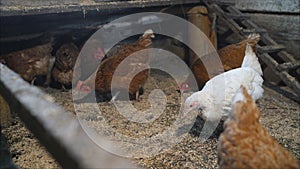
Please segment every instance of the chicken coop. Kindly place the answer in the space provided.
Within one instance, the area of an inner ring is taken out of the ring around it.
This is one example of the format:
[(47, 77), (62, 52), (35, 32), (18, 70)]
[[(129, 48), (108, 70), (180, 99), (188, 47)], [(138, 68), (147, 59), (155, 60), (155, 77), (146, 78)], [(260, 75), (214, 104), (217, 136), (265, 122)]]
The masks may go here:
[[(199, 107), (198, 102), (208, 103), (211, 96), (207, 94), (197, 102), (193, 117), (185, 118), (185, 110), (193, 93), (209, 91), (208, 87), (216, 78), (225, 77), (224, 85), (220, 84), (212, 90), (217, 96), (228, 90), (233, 90), (231, 94), (224, 94), (231, 99), (222, 99), (229, 108), (213, 109), (217, 114), (226, 111), (234, 112), (234, 94), (238, 92), (241, 85), (246, 87), (251, 99), (255, 100), (256, 112), (260, 112), (256, 122), (265, 133), (272, 143), (277, 142), (269, 151), (276, 152), (285, 151), (285, 158), (287, 162), (300, 167), (300, 125), (300, 33), (299, 0), (269, 0), (265, 1), (227, 0), (56, 0), (45, 1), (35, 0), (18, 1), (14, 0), (0, 0), (0, 7), (0, 142), (0, 168), (219, 168), (224, 168), (224, 155), (220, 148), (225, 141), (234, 142), (234, 138), (223, 141), (229, 131), (227, 117), (234, 117), (234, 113), (218, 118), (217, 122), (210, 119), (210, 115), (202, 116), (209, 106)], [(244, 75), (242, 69), (250, 65), (246, 58), (256, 58), (255, 73)], [(266, 156), (282, 167), (281, 155)], [(254, 168), (263, 168), (268, 162), (253, 163)], [(225, 80), (233, 72), (238, 72), (230, 82)], [(245, 112), (250, 103), (249, 99), (244, 102)], [(234, 159), (251, 163), (251, 159)], [(211, 131), (206, 131), (208, 125), (214, 126)], [(258, 149), (252, 148), (251, 152), (258, 153)], [(259, 87), (259, 95), (254, 85)]]

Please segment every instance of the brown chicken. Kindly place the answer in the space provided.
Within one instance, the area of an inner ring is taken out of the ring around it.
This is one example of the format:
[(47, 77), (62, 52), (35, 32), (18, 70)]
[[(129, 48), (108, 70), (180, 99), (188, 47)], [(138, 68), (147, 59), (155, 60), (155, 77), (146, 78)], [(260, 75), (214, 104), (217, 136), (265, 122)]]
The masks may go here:
[(73, 72), (74, 67), (78, 56), (79, 54), (79, 50), (75, 44), (71, 43), (66, 43), (61, 46), (56, 53), (56, 58), (54, 66), (52, 72), (52, 76), (54, 80), (62, 84), (64, 89), (65, 89), (66, 86), (70, 86), (72, 84)]
[(49, 60), (51, 56), (52, 46), (50, 43), (42, 45), (36, 46), (32, 48), (26, 49), (19, 51), (13, 52), (3, 56), (2, 57), (4, 60), (6, 65), (11, 69), (17, 73), (21, 75), (21, 77), (27, 81), (31, 82), (33, 84), (36, 77), (42, 75), (49, 76), (51, 75), (48, 69), (49, 64)]
[(233, 111), (224, 124), (224, 131), (219, 138), (218, 147), (218, 164), (221, 169), (259, 169), (261, 168), (266, 169), (300, 169), (300, 163), (273, 138), (269, 135), (267, 131), (259, 122), (261, 114), (252, 98), (247, 92), (247, 91), (243, 86), (237, 93), (233, 100)]
[(256, 51), (256, 45), (260, 39), (260, 35), (255, 33), (254, 34), (250, 34), (247, 38), (242, 41), (238, 43), (226, 46), (218, 51), (220, 58), (223, 64), (224, 70), (227, 71), (236, 68), (240, 67), (244, 58), (246, 48), (246, 44), (249, 43), (254, 51)]
[[(216, 26), (216, 16), (214, 13), (213, 17), (213, 21), (212, 23), (208, 15), (208, 11), (206, 7), (204, 6), (198, 6), (193, 8), (187, 12), (188, 16), (188, 20), (201, 30), (207, 37), (210, 41), (214, 47), (216, 49), (217, 49), (217, 45)], [(193, 29), (189, 29), (189, 40), (192, 45), (202, 45), (200, 41), (207, 42), (203, 39), (195, 38), (195, 32), (193, 32)], [(189, 64), (190, 66), (194, 64), (199, 58), (194, 52), (190, 51)], [(207, 52), (205, 51), (201, 51), (201, 53)]]
[[(201, 56), (201, 61), (199, 58), (195, 59), (192, 59), (190, 63), (190, 68), (193, 73), (199, 89), (201, 89), (209, 79), (225, 71), (240, 67), (245, 56), (246, 44), (249, 43), (255, 52), (255, 47), (257, 43), (260, 39), (260, 35), (258, 34), (250, 34), (247, 39), (235, 44), (229, 45), (219, 50), (218, 53), (221, 61), (224, 67), (220, 67), (220, 65), (217, 65), (218, 61), (218, 57), (212, 57), (212, 55), (216, 55), (216, 53), (211, 53), (210, 55), (206, 55), (202, 57)], [(187, 87), (183, 88), (183, 84), (185, 86), (189, 86), (190, 83), (193, 77), (191, 74), (184, 83), (180, 84), (179, 85), (179, 89), (180, 87), (181, 91), (185, 91), (191, 89), (191, 87)], [(203, 63), (203, 62), (206, 62), (205, 67)], [(210, 73), (210, 77), (209, 75), (207, 69)]]
[[(137, 41), (132, 44), (124, 45), (118, 47), (118, 51), (107, 57), (103, 61), (99, 66), (98, 70), (95, 72), (88, 78), (84, 81), (78, 81), (77, 88), (80, 92), (89, 93), (94, 89), (99, 92), (104, 94), (111, 92), (111, 85), (113, 77), (115, 82), (116, 82), (117, 86), (112, 86), (117, 90), (125, 90), (129, 87), (129, 94), (130, 98), (139, 99), (139, 91), (147, 79), (149, 75), (150, 71), (148, 66), (150, 58), (149, 51), (144, 51), (138, 54), (138, 57), (127, 57), (132, 54), (139, 51), (150, 47), (152, 43), (151, 38), (155, 38), (152, 30), (147, 30)], [(119, 66), (122, 61), (122, 66)], [(135, 74), (136, 72), (140, 72), (136, 75)]]

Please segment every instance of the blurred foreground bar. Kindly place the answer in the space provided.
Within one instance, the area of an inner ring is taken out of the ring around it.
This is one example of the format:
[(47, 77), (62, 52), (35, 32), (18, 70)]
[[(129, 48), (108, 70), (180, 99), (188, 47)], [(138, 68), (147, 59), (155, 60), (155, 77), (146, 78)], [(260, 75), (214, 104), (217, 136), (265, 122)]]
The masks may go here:
[(60, 164), (64, 168), (70, 168), (74, 169), (79, 168), (137, 168), (127, 160), (109, 153), (105, 151), (95, 144), (87, 135), (81, 127), (76, 117), (62, 109), (61, 107), (51, 103), (50, 97), (36, 87), (32, 86), (26, 82), (18, 75), (5, 66), (0, 63), (0, 93), (9, 104), (12, 111), (16, 113), (25, 124), (28, 129), (32, 132)]

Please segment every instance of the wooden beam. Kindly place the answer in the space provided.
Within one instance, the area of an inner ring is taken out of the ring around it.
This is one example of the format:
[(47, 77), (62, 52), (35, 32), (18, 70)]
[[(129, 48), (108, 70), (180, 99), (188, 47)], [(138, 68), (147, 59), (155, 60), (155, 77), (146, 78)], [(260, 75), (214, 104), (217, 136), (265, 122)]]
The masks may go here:
[(227, 13), (226, 12), (225, 17), (233, 19), (250, 19), (250, 16), (245, 14), (241, 15), (231, 14), (232, 13)]
[(65, 1), (51, 0), (55, 3), (52, 4), (47, 1), (34, 1), (41, 3), (34, 5), (30, 5), (32, 0), (24, 1), (15, 1), (19, 3), (11, 4), (9, 0), (1, 0), (5, 2), (0, 3), (5, 4), (0, 6), (0, 16), (5, 16), (28, 15), (36, 15), (54, 13), (52, 14), (58, 13), (77, 12), (81, 11), (84, 16), (86, 12), (91, 11), (98, 11), (100, 15), (104, 15), (108, 13), (103, 11), (120, 11), (126, 9), (140, 8), (153, 7), (159, 7), (173, 5), (190, 4), (194, 4), (199, 3), (199, 0), (152, 0), (143, 1), (137, 0), (125, 1), (121, 0), (117, 1), (96, 1), (90, 0), (85, 2), (87, 3), (82, 3), (78, 0), (69, 0), (69, 3), (61, 3)]
[[(294, 74), (293, 76), (284, 70), (297, 66), (296, 64), (291, 65), (290, 62), (295, 62), (295, 57), (286, 52), (284, 46), (280, 45), (273, 40), (268, 34), (267, 30), (262, 29), (250, 20), (244, 17), (241, 17), (237, 23), (230, 15), (236, 16), (245, 16), (240, 10), (233, 6), (225, 6), (220, 7), (219, 5), (213, 3), (209, 3), (209, 1), (204, 1), (210, 10), (215, 12), (223, 23), (237, 35), (240, 37), (246, 37), (250, 33), (252, 33), (260, 31), (261, 36), (261, 40), (266, 46), (261, 46), (257, 43), (258, 52), (258, 56), (270, 69), (276, 76), (279, 76), (282, 81), (298, 95), (300, 96), (300, 85)], [(271, 53), (272, 52), (278, 52), (277, 56), (287, 63), (286, 65), (281, 65), (267, 53)], [(224, 7), (227, 10), (223, 10)]]
[(287, 71), (284, 71), (280, 73), (280, 78), (284, 81), (286, 85), (290, 87), (295, 93), (297, 95), (300, 97), (300, 84), (298, 80), (294, 77), (290, 75)]
[(252, 29), (242, 29), (241, 31), (244, 35), (254, 33), (259, 33), (260, 34), (268, 32), (264, 29), (262, 28), (254, 28)]
[[(267, 32), (264, 33), (262, 33), (261, 37), (261, 41), (262, 41), (267, 45), (280, 45), (272, 39), (268, 34)], [(282, 51), (278, 53), (278, 56), (283, 59), (283, 60), (287, 62), (294, 61), (295, 59), (296, 58), (285, 51)], [(262, 29), (258, 26), (253, 22), (249, 19), (246, 19), (241, 22), (250, 29)], [(232, 13), (238, 15), (243, 15), (243, 13), (236, 8), (232, 6), (227, 7), (227, 9), (230, 13)]]
[(278, 52), (285, 49), (285, 46), (281, 45), (266, 45), (268, 46), (263, 46), (257, 47), (257, 50), (262, 53), (269, 53)]
[[(136, 168), (128, 160), (109, 153), (103, 150), (92, 141), (83, 130), (76, 117), (70, 113), (65, 111), (60, 107), (51, 102), (51, 100), (46, 94), (36, 87), (30, 85), (26, 82), (18, 75), (2, 64), (0, 64), (0, 93), (8, 102), (12, 110), (19, 116), (26, 126), (39, 140), (60, 164), (64, 168), (70, 168), (74, 169), (79, 168)], [(89, 131), (93, 134), (97, 134), (92, 131)]]
[(209, 2), (210, 3), (214, 3), (220, 5), (235, 5), (235, 0), (221, 0), (223, 1), (217, 0), (201, 0), (205, 3)]
[(279, 71), (285, 71), (291, 69), (296, 69), (300, 67), (300, 61), (295, 61), (293, 62), (289, 62), (283, 63), (278, 65), (276, 69)]
[(241, 10), (253, 11), (268, 12), (276, 12), (295, 13), (299, 13), (300, 11), (300, 5), (299, 0), (284, 0), (286, 1), (278, 0), (250, 0), (252, 1), (246, 0), (240, 0), (236, 1), (236, 7)]
[(212, 5), (208, 5), (209, 9), (217, 14), (220, 19), (222, 19), (222, 21), (226, 23), (226, 24), (232, 31), (238, 35), (239, 35), (240, 31), (240, 30), (244, 29), (242, 28), (230, 18), (226, 18), (226, 14), (225, 13), (219, 6), (215, 4), (210, 4)]

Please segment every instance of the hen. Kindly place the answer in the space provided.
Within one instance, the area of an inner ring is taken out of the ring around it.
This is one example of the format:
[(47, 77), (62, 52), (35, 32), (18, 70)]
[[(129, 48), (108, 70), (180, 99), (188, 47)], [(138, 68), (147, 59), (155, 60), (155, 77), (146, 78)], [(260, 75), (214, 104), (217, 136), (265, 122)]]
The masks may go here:
[(300, 169), (300, 164), (290, 153), (277, 143), (275, 139), (271, 137), (261, 124), (260, 125), (259, 120), (261, 113), (256, 106), (254, 101), (248, 93), (246, 89), (243, 86), (236, 94), (233, 100), (233, 110), (224, 124), (224, 131), (219, 138), (218, 147), (218, 164), (221, 169), (228, 169), (226, 168), (235, 169), (257, 169), (261, 168), (266, 169)]
[[(216, 15), (214, 15), (213, 22), (211, 22), (209, 17), (207, 8), (203, 6), (197, 6), (188, 11), (188, 20), (201, 30), (207, 37), (216, 49), (217, 49), (217, 42), (216, 29), (215, 31), (216, 25)], [(195, 65), (196, 61), (198, 63), (199, 58), (194, 52), (190, 51), (189, 64), (192, 69), (193, 66), (197, 66)], [(199, 44), (199, 39), (193, 37), (195, 36), (192, 28), (189, 32), (189, 40), (191, 44)], [(205, 68), (203, 65), (196, 65), (198, 66), (199, 66), (205, 70)]]
[(219, 55), (224, 67), (225, 72), (226, 71), (236, 68), (240, 67), (243, 61), (247, 43), (250, 44), (253, 50), (256, 51), (256, 45), (260, 39), (260, 35), (255, 33), (254, 34), (250, 34), (247, 39), (245, 39), (239, 43), (233, 44), (226, 46), (218, 51)]
[[(244, 40), (236, 44), (229, 45), (219, 50), (218, 53), (221, 61), (223, 65), (223, 67), (218, 67), (215, 63), (217, 62), (208, 55), (205, 56), (200, 59), (202, 60), (198, 59), (200, 58), (192, 59), (190, 66), (191, 70), (192, 71), (197, 83), (199, 89), (201, 89), (208, 80), (213, 77), (219, 74), (232, 69), (240, 67), (245, 56), (246, 44), (249, 43), (254, 51), (255, 51), (255, 47), (257, 43), (260, 39), (260, 35), (258, 34), (250, 34), (247, 39)], [(185, 82), (179, 85), (181, 86), (183, 85), (188, 86), (193, 77), (189, 76)], [(211, 67), (215, 68), (210, 72), (210, 77), (208, 73), (206, 67)], [(203, 61), (207, 63), (204, 67)], [(186, 89), (185, 90), (191, 89), (190, 88), (190, 87)]]
[(199, 110), (202, 118), (210, 121), (214, 121), (220, 119), (224, 116), (227, 116), (231, 109), (231, 101), (234, 95), (241, 85), (245, 86), (253, 98), (256, 100), (262, 97), (263, 93), (262, 82), (263, 84), (262, 74), (262, 70), (260, 64), (256, 55), (249, 44), (247, 44), (246, 49), (245, 56), (241, 68), (233, 69), (214, 77), (208, 81), (201, 91), (194, 93), (189, 97), (185, 100), (184, 114), (185, 114), (193, 110)]
[[(144, 51), (140, 53), (138, 57), (133, 57), (127, 58), (132, 54), (141, 50), (149, 48), (151, 46), (152, 42), (151, 38), (155, 38), (152, 30), (147, 30), (137, 41), (132, 44), (124, 45), (118, 47), (118, 51), (114, 53), (105, 59), (103, 61), (99, 66), (98, 70), (96, 71), (89, 77), (84, 81), (78, 81), (77, 88), (80, 92), (89, 93), (94, 89), (102, 94), (109, 93), (112, 87), (118, 91), (126, 90), (129, 85), (129, 96), (132, 98), (139, 99), (139, 91), (147, 79), (149, 75), (150, 71), (148, 67), (149, 60), (150, 58), (149, 51)], [(113, 78), (118, 86), (111, 86)], [(136, 72), (140, 72), (136, 75), (135, 74)], [(122, 65), (120, 67), (121, 62), (123, 62)], [(123, 63), (124, 59), (126, 63)]]
[[(71, 43), (66, 43), (61, 46), (56, 53), (56, 58), (54, 66), (52, 72), (52, 76), (54, 80), (62, 84), (64, 89), (66, 86), (70, 86), (72, 84), (73, 72), (74, 67), (79, 53), (79, 50), (75, 44)], [(81, 71), (76, 71), (79, 72)]]
[(19, 51), (13, 52), (3, 56), (2, 57), (4, 60), (6, 65), (11, 69), (17, 73), (20, 74), (23, 79), (32, 83), (33, 84), (36, 77), (41, 75), (45, 75), (49, 77), (51, 74), (48, 69), (49, 65), (49, 61), (51, 56), (52, 46), (50, 43), (42, 45), (36, 46), (32, 48), (26, 49)]

